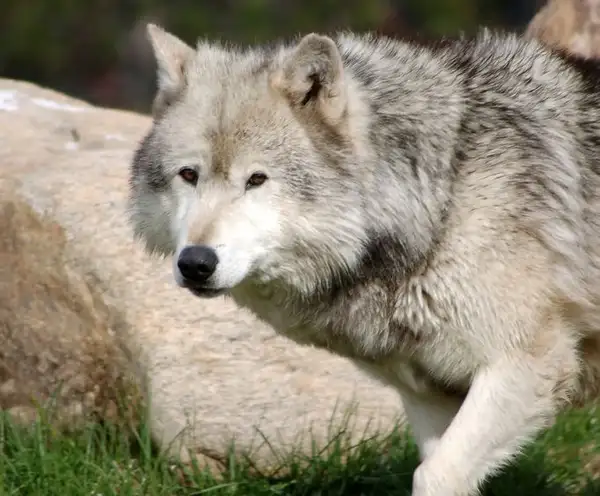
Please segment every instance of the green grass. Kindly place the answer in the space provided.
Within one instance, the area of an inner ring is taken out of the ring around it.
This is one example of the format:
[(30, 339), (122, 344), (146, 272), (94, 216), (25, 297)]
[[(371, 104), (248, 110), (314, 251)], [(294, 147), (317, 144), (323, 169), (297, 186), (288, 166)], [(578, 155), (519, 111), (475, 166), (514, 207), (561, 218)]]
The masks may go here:
[[(5, 418), (0, 418), (0, 495), (88, 496), (131, 495), (265, 495), (410, 495), (411, 475), (417, 464), (416, 448), (407, 434), (393, 434), (385, 443), (368, 441), (356, 446), (349, 458), (343, 459), (340, 453), (340, 440), (332, 442), (325, 451), (308, 458), (291, 457), (285, 461), (285, 476), (252, 473), (250, 462), (232, 458), (224, 477), (217, 480), (195, 467), (181, 467), (166, 459), (156, 452), (144, 427), (135, 437), (127, 436), (114, 427), (92, 425), (72, 436), (57, 435), (47, 424), (40, 422), (32, 429), (18, 428)], [(529, 496), (600, 495), (600, 483), (593, 480), (600, 468), (600, 410), (591, 408), (563, 414), (554, 427), (544, 433), (515, 463), (489, 483), (485, 496)]]

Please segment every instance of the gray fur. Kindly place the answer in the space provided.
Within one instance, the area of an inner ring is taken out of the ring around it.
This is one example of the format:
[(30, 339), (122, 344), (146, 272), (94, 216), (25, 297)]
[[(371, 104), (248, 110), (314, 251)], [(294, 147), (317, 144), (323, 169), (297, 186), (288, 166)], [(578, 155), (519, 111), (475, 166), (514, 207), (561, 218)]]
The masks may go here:
[[(135, 230), (151, 251), (176, 255), (187, 244), (206, 244), (223, 250), (223, 273), (207, 283), (211, 290), (225, 291), (280, 332), (301, 343), (322, 346), (348, 357), (400, 390), (424, 460), (415, 475), (414, 496), (473, 495), (482, 482), (550, 421), (566, 399), (578, 403), (597, 393), (600, 274), (600, 72), (597, 66), (509, 34), (482, 31), (473, 39), (460, 39), (429, 46), (345, 33), (332, 38), (313, 34), (288, 44), (245, 49), (200, 43), (195, 51), (186, 52), (183, 72), (171, 71), (166, 99), (159, 84), (154, 126), (140, 146), (132, 165), (131, 213)], [(266, 185), (245, 193), (241, 186), (251, 164), (270, 176)], [(193, 191), (175, 176), (183, 166), (197, 169), (200, 178)], [(155, 47), (167, 42), (158, 27), (149, 28)], [(245, 215), (257, 225), (254, 230), (230, 224)], [(248, 211), (265, 213), (265, 228)], [(468, 451), (476, 444), (482, 450), (479, 458)], [(158, 66), (169, 49), (157, 52)]]

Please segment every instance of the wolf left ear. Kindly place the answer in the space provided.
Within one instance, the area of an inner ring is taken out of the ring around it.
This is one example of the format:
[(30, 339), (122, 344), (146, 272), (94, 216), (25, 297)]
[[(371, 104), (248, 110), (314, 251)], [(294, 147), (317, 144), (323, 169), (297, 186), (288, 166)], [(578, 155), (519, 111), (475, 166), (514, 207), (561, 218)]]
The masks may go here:
[(313, 106), (326, 121), (332, 125), (338, 124), (342, 118), (346, 109), (346, 88), (344, 80), (344, 71), (341, 55), (335, 42), (329, 37), (312, 33), (302, 38), (290, 55), (285, 58), (282, 64), (273, 74), (271, 78), (271, 84), (285, 95), (294, 107), (304, 107)]
[(186, 66), (188, 62), (194, 54), (194, 49), (178, 38), (155, 24), (149, 23), (146, 28), (148, 40), (150, 41), (154, 54), (157, 65), (157, 93), (155, 98), (153, 110), (155, 114), (163, 110), (182, 91), (187, 81)]

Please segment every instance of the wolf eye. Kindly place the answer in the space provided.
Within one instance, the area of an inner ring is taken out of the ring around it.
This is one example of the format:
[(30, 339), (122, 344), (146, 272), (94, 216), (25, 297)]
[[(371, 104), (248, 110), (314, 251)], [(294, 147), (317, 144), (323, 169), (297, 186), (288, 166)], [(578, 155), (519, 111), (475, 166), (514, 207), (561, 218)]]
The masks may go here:
[(246, 189), (247, 189), (260, 186), (265, 183), (268, 178), (269, 177), (265, 174), (261, 172), (257, 172), (252, 174), (247, 181), (246, 185)]
[(193, 185), (196, 185), (198, 181), (198, 172), (191, 168), (182, 168), (178, 173), (181, 178), (185, 181)]

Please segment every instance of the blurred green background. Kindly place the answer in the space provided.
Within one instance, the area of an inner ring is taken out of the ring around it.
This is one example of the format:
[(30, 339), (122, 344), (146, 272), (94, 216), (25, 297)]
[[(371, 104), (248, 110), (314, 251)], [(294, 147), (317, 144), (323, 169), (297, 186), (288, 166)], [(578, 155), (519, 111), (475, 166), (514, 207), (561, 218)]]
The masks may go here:
[(148, 112), (154, 88), (154, 64), (144, 33), (144, 24), (148, 21), (159, 23), (190, 43), (199, 37), (219, 38), (244, 43), (264, 41), (310, 31), (329, 31), (337, 29), (375, 30), (400, 37), (415, 34), (430, 36), (471, 32), (479, 25), (522, 30), (541, 6), (544, 0), (0, 0), (0, 76), (27, 80), (62, 91), (97, 104)]

